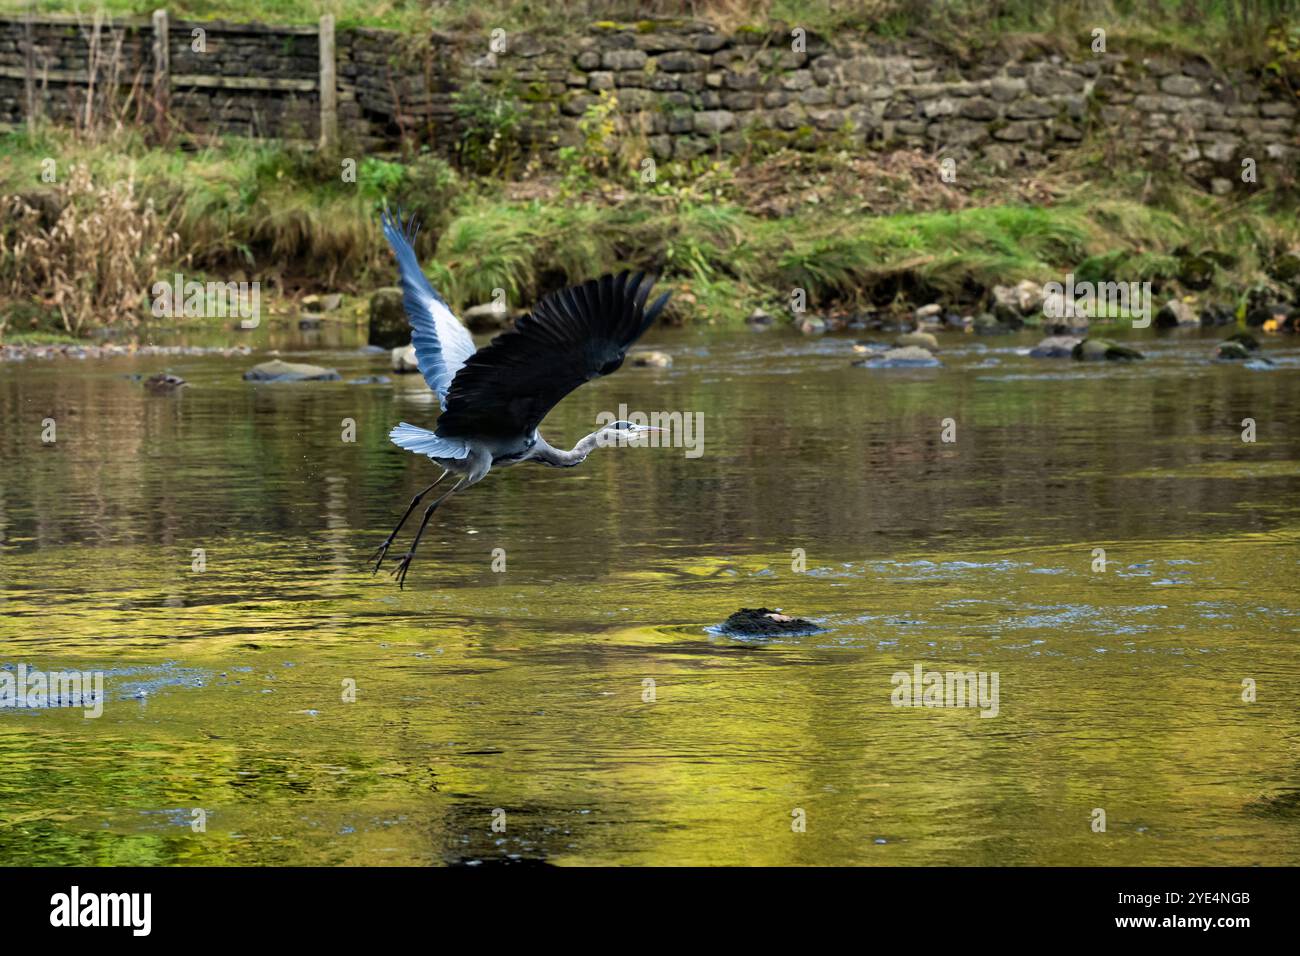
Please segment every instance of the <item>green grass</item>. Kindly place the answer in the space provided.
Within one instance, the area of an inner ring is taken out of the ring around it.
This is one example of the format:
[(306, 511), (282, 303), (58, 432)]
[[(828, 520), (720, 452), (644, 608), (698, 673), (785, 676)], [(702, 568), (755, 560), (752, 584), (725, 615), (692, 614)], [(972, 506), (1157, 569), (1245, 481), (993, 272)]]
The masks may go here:
[[(572, 29), (574, 23), (586, 21), (642, 21), (643, 17), (663, 16), (712, 20), (725, 29), (767, 29), (775, 24), (798, 26), (823, 36), (919, 34), (971, 53), (1010, 34), (1035, 34), (1049, 43), (1089, 44), (1093, 29), (1104, 28), (1111, 43), (1196, 50), (1215, 58), (1266, 62), (1270, 54), (1266, 42), (1267, 27), (1283, 20), (1294, 21), (1300, 8), (1296, 0), (1100, 0), (1083, 4), (1077, 0), (833, 0), (651, 0), (645, 3), (610, 2), (594, 4), (579, 0), (255, 0), (35, 0), (38, 12), (87, 14), (99, 8), (116, 15), (147, 17), (161, 5), (175, 18), (220, 19), (304, 24), (315, 23), (323, 12), (334, 13), (341, 26), (359, 25), (417, 31)], [(0, 0), (0, 12), (26, 9), (28, 0)]]
[[(138, 192), (165, 211), (180, 238), (181, 260), (172, 265), (196, 276), (260, 279), (268, 291), (365, 290), (393, 282), (392, 261), (375, 220), (384, 200), (399, 202), (427, 223), (417, 249), (434, 283), (456, 308), (487, 301), (501, 288), (510, 302), (523, 305), (552, 290), (619, 267), (655, 270), (679, 290), (675, 315), (685, 321), (740, 322), (755, 305), (784, 309), (792, 289), (805, 289), (811, 308), (845, 307), (900, 299), (971, 303), (994, 284), (1061, 279), (1069, 271), (1082, 278), (1148, 279), (1173, 292), (1183, 256), (1212, 254), (1218, 264), (1205, 295), (1232, 304), (1252, 285), (1269, 282), (1279, 257), (1300, 250), (1300, 228), (1294, 196), (1264, 192), (1247, 199), (1218, 199), (1172, 179), (1152, 178), (1144, 171), (1097, 169), (1084, 185), (1048, 206), (1000, 201), (1007, 191), (993, 188), (970, 209), (865, 214), (859, 197), (844, 195), (842, 205), (806, 205), (775, 219), (745, 208), (743, 184), (731, 193), (700, 192), (692, 172), (664, 165), (658, 185), (626, 187), (612, 200), (601, 182), (577, 192), (552, 189), (547, 198), (516, 198), (512, 185), (488, 178), (467, 179), (433, 156), (366, 160), (353, 183), (344, 183), (333, 163), (310, 151), (238, 139), (195, 152), (150, 148), (130, 135), (92, 146), (61, 132), (47, 131), (30, 140), (22, 132), (0, 136), (0, 193), (49, 189), (40, 182), (41, 159), (55, 157), (61, 174), (69, 161), (87, 162), (97, 178), (134, 178)], [(728, 170), (719, 178), (738, 179), (741, 170)]]

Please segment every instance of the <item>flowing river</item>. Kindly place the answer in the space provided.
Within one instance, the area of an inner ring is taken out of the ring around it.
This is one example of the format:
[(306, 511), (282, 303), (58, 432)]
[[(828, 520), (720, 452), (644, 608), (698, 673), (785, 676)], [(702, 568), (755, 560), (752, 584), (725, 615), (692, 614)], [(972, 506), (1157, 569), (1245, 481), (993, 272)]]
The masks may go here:
[[(687, 447), (601, 448), (574, 471), (518, 465), (451, 499), (432, 521), (404, 591), (364, 562), (437, 468), (387, 442), (398, 420), (431, 426), (437, 408), (419, 376), (350, 385), (359, 376), (390, 375), (386, 359), (339, 338), (301, 339), (291, 359), (335, 367), (345, 381), (252, 385), (240, 373), (265, 357), (172, 356), (0, 363), (0, 672), (99, 671), (105, 684), (100, 717), (67, 705), (0, 708), (0, 864), (1073, 864), (1300, 865), (1300, 342), (1267, 341), (1271, 371), (1210, 362), (1216, 333), (1138, 338), (1146, 363), (1089, 365), (1022, 355), (1037, 337), (942, 336), (942, 369), (873, 370), (851, 367), (850, 338), (659, 330), (649, 337), (675, 359), (671, 369), (626, 367), (565, 399), (542, 428), (551, 443), (569, 448), (606, 411), (681, 412), (702, 425)], [(897, 677), (922, 672), (996, 674), (997, 707), (897, 707)], [(736, 609), (764, 606), (814, 620), (824, 630), (811, 636), (743, 640), (710, 630)], [(147, 395), (137, 377), (168, 369), (192, 383), (180, 396)], [(391, 552), (403, 551), (420, 512)]]

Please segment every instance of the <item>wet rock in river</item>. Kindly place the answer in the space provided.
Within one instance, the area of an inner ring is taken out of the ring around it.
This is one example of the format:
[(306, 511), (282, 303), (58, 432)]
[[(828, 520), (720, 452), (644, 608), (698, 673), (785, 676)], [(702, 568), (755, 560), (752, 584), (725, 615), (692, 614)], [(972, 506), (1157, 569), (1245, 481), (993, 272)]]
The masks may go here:
[(1081, 343), (1082, 339), (1072, 336), (1055, 335), (1044, 338), (1029, 352), (1030, 357), (1039, 358), (1070, 358), (1075, 348)]
[(765, 329), (770, 328), (775, 321), (771, 315), (761, 308), (755, 308), (745, 321), (748, 326), (753, 329)]
[(673, 363), (672, 357), (665, 352), (653, 350), (633, 351), (631, 356), (634, 367), (642, 367), (669, 368)]
[(1012, 331), (1010, 327), (1002, 323), (992, 313), (987, 312), (974, 316), (973, 329), (976, 335), (1008, 334)]
[(814, 316), (807, 316), (798, 320), (797, 327), (802, 334), (809, 335), (815, 335), (824, 334), (827, 330), (827, 323), (823, 318)]
[(731, 615), (718, 629), (720, 633), (740, 637), (793, 635), (803, 635), (817, 633), (823, 629), (809, 621), (785, 615), (781, 611), (764, 608), (743, 608)]
[(243, 378), (248, 381), (263, 382), (321, 381), (336, 381), (342, 378), (336, 370), (303, 363), (289, 363), (276, 359), (258, 365), (244, 373)]
[(862, 360), (854, 362), (854, 366), (869, 368), (908, 368), (937, 367), (943, 364), (927, 349), (915, 346), (895, 348)]
[(336, 310), (342, 305), (342, 295), (338, 293), (323, 295), (307, 295), (301, 302), (303, 311), (310, 313), (324, 313)]
[(1160, 328), (1193, 327), (1199, 326), (1200, 322), (1198, 315), (1190, 305), (1178, 299), (1169, 299), (1155, 315), (1155, 327)]
[(1200, 312), (1200, 324), (1205, 327), (1228, 325), (1235, 322), (1235, 317), (1231, 309), (1221, 304), (1207, 304)]
[(922, 348), (931, 352), (938, 352), (939, 344), (937, 339), (932, 333), (921, 331), (914, 331), (898, 336), (895, 340), (895, 346), (900, 349), (912, 347)]
[(163, 395), (172, 394), (189, 385), (184, 379), (172, 374), (159, 373), (148, 378), (143, 383), (146, 390), (152, 394)]
[(1115, 361), (1140, 360), (1146, 358), (1143, 354), (1134, 349), (1118, 344), (1106, 339), (1094, 338), (1089, 338), (1081, 341), (1072, 351), (1072, 358), (1081, 361)]
[(377, 290), (372, 294), (369, 305), (369, 325), (368, 340), (369, 344), (387, 348), (392, 348), (410, 340), (410, 329), (403, 305), (403, 293), (399, 287), (385, 287)]
[(416, 373), (420, 371), (415, 350), (413, 345), (399, 346), (392, 349), (390, 355), (391, 368), (396, 373), (401, 374)]
[(504, 329), (510, 324), (511, 314), (504, 304), (492, 302), (473, 306), (465, 310), (462, 316), (464, 323), (473, 333), (489, 333)]

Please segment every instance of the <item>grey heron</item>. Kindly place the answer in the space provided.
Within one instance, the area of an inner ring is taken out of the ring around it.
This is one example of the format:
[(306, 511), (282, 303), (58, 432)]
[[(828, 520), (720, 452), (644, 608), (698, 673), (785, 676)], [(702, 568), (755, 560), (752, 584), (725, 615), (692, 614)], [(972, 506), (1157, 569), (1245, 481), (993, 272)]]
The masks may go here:
[(564, 469), (581, 464), (598, 445), (624, 443), (640, 432), (659, 430), (619, 420), (590, 433), (568, 451), (551, 446), (537, 430), (544, 417), (560, 400), (586, 381), (615, 372), (623, 363), (627, 350), (656, 320), (669, 296), (667, 292), (646, 306), (653, 282), (642, 273), (606, 275), (543, 297), (534, 310), (478, 351), (469, 332), (425, 278), (412, 245), (419, 226), (385, 210), (380, 220), (397, 261), (418, 367), (443, 409), (433, 431), (401, 422), (388, 435), (400, 448), (428, 457), (443, 468), (443, 475), (414, 497), (395, 529), (371, 556), (377, 573), (399, 531), (426, 495), (452, 474), (456, 483), (429, 504), (410, 547), (393, 570), (401, 588), (425, 528), (440, 505), (454, 494), (479, 482), (493, 469), (530, 461)]

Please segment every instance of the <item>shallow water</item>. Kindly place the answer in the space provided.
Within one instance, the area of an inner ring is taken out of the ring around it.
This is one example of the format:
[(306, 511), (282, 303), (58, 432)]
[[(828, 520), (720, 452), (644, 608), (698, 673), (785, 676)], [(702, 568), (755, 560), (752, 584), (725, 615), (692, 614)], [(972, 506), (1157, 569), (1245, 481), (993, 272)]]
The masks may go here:
[[(380, 384), (248, 385), (239, 373), (262, 358), (180, 357), (0, 363), (0, 667), (104, 671), (108, 699), (96, 720), (73, 708), (0, 709), (0, 863), (423, 864), (539, 859), (559, 864), (1300, 864), (1297, 559), (1300, 555), (1300, 347), (1272, 339), (1273, 371), (1208, 363), (1215, 335), (1139, 339), (1152, 358), (1141, 366), (1087, 366), (1019, 355), (1035, 338), (946, 337), (941, 370), (853, 369), (849, 338), (806, 339), (776, 331), (760, 334), (655, 333), (653, 344), (674, 354), (673, 369), (628, 368), (569, 396), (542, 429), (554, 444), (571, 445), (608, 409), (703, 413), (703, 454), (672, 448), (601, 449), (574, 472), (524, 465), (493, 476), (443, 508), (426, 535), (404, 593), (362, 564), (435, 468), (386, 442), (397, 420), (431, 424), (436, 408), (418, 376)], [(997, 672), (999, 710), (892, 707), (892, 674), (924, 670)], [(826, 629), (814, 636), (745, 641), (707, 631), (739, 607), (764, 605), (813, 619)], [(386, 358), (343, 346), (297, 356), (355, 376), (387, 373)], [(169, 369), (194, 385), (179, 397), (150, 397), (128, 375)], [(1242, 442), (1242, 419), (1256, 419), (1257, 442)], [(1105, 548), (1110, 569), (1094, 573), (1094, 548)], [(55, 419), (57, 441), (41, 442), (44, 418)], [(940, 441), (944, 418), (955, 420), (956, 442)], [(1256, 681), (1258, 700), (1242, 702), (1243, 679)], [(1106, 833), (1092, 832), (1095, 808), (1106, 810)]]

